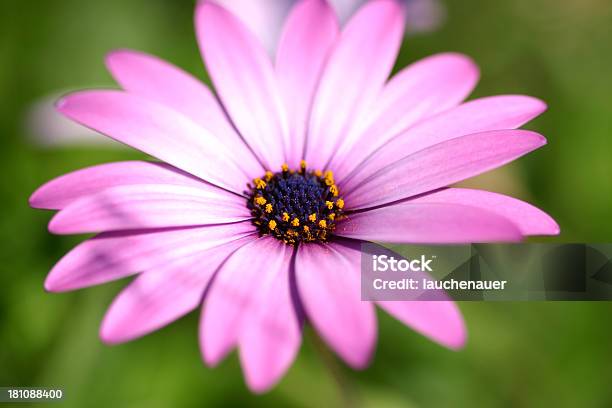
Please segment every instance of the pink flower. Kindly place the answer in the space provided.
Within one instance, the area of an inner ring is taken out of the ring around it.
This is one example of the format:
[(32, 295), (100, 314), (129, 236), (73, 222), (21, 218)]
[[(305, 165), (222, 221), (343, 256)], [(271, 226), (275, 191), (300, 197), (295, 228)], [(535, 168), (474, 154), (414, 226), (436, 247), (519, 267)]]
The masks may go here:
[[(392, 0), (373, 0), (361, 8), (340, 32), (333, 10), (322, 0), (304, 0), (291, 9), (274, 63), (242, 23), (220, 6), (204, 1), (195, 10), (198, 42), (220, 101), (203, 84), (181, 70), (154, 57), (131, 51), (115, 51), (107, 57), (108, 68), (123, 89), (75, 92), (58, 102), (58, 110), (73, 120), (166, 162), (120, 162), (91, 167), (59, 177), (40, 188), (31, 198), (32, 207), (60, 210), (50, 222), (50, 231), (59, 234), (100, 233), (72, 250), (54, 266), (45, 283), (47, 290), (62, 292), (141, 273), (114, 301), (102, 323), (100, 335), (106, 343), (121, 343), (154, 331), (202, 305), (200, 343), (206, 364), (215, 365), (237, 346), (248, 386), (257, 393), (269, 389), (282, 377), (300, 349), (302, 320), (308, 321), (335, 352), (352, 367), (361, 368), (369, 362), (376, 340), (375, 304), (360, 300), (360, 242), (367, 240), (403, 243), (451, 243), (519, 240), (528, 235), (559, 233), (556, 222), (537, 208), (516, 199), (484, 191), (445, 187), (509, 162), (545, 144), (545, 139), (537, 133), (516, 129), (546, 110), (543, 102), (527, 96), (496, 96), (461, 103), (477, 83), (478, 70), (469, 58), (455, 53), (437, 54), (405, 68), (388, 81), (401, 41), (404, 21), (400, 4)], [(378, 306), (417, 331), (447, 347), (457, 349), (463, 346), (467, 333), (460, 313), (453, 302), (378, 302)]]

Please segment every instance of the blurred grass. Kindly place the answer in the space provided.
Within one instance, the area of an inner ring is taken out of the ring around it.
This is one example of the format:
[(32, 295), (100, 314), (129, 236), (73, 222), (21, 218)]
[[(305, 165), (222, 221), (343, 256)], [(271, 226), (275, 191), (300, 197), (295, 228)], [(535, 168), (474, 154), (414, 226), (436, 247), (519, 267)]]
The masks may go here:
[[(41, 183), (64, 172), (97, 163), (142, 157), (133, 151), (83, 148), (41, 150), (27, 143), (23, 129), (24, 111), (35, 99), (61, 89), (98, 86), (114, 86), (102, 63), (104, 53), (114, 48), (134, 48), (157, 54), (204, 78), (192, 28), (193, 1), (162, 0), (102, 1), (60, 0), (34, 1), (4, 0), (0, 2), (0, 125), (2, 144), (0, 167), (2, 171), (0, 233), (0, 385), (53, 385), (66, 388), (66, 406), (109, 407), (223, 406), (232, 405), (336, 406), (344, 398), (307, 335), (298, 360), (278, 388), (263, 396), (252, 396), (245, 388), (235, 355), (212, 371), (202, 364), (197, 345), (197, 317), (195, 313), (150, 336), (118, 347), (102, 346), (96, 334), (105, 308), (125, 282), (64, 294), (46, 294), (41, 286), (49, 267), (79, 239), (52, 236), (45, 231), (50, 214), (27, 208), (27, 197)], [(550, 212), (563, 227), (559, 241), (610, 241), (612, 228), (612, 117), (610, 113), (612, 89), (610, 38), (612, 6), (607, 0), (519, 0), (508, 2), (466, 0), (447, 3), (449, 19), (439, 32), (406, 40), (397, 67), (439, 51), (461, 51), (473, 57), (482, 69), (482, 80), (474, 96), (504, 93), (526, 93), (548, 101), (549, 111), (528, 126), (548, 136), (549, 145), (506, 169), (521, 187), (522, 196)], [(578, 406), (611, 407), (612, 395), (607, 379), (612, 356), (611, 304), (603, 303), (462, 303), (470, 332), (470, 343), (462, 353), (443, 350), (380, 313), (379, 347), (371, 368), (356, 373), (339, 364), (352, 398), (366, 406), (503, 407)], [(493, 179), (487, 187), (501, 191), (510, 187)]]

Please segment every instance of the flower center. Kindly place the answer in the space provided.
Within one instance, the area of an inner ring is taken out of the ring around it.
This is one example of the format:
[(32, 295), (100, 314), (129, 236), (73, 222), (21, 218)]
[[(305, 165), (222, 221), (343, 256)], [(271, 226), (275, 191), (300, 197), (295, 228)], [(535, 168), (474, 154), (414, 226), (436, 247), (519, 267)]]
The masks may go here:
[(287, 244), (296, 245), (301, 242), (326, 241), (335, 227), (335, 223), (343, 216), (344, 201), (339, 196), (338, 188), (335, 184), (332, 172), (328, 170), (324, 173), (319, 170), (308, 171), (305, 162), (301, 161), (299, 170), (290, 170), (288, 166), (284, 164), (281, 172), (274, 173), (267, 171), (264, 177), (254, 179), (252, 184), (248, 184), (248, 200), (247, 205), (254, 217), (253, 222), (258, 229), (261, 235), (272, 235)]

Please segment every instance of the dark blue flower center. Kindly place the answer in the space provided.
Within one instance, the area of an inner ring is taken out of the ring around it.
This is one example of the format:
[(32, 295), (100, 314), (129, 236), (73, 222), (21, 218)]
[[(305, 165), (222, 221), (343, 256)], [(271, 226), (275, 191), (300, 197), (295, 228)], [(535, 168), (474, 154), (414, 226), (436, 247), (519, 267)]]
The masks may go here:
[(323, 172), (317, 170), (311, 171), (306, 170), (306, 163), (302, 161), (299, 170), (290, 170), (287, 165), (283, 165), (282, 171), (277, 173), (267, 172), (264, 177), (255, 179), (249, 186), (247, 205), (253, 216), (253, 221), (261, 235), (271, 235), (288, 244), (295, 245), (301, 242), (326, 241), (333, 230), (337, 221), (343, 217), (344, 201), (340, 196), (331, 171)]

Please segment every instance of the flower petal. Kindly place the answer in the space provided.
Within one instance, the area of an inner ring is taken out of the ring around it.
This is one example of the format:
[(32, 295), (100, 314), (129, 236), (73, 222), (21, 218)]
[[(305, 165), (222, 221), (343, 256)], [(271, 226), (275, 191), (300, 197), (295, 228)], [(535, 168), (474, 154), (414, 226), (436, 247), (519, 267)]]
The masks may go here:
[(324, 0), (303, 0), (294, 7), (286, 21), (279, 45), (276, 60), (276, 71), (281, 91), (287, 111), (290, 128), (290, 136), (287, 160), (291, 167), (296, 167), (302, 158), (307, 128), (307, 123), (315, 91), (329, 53), (339, 33), (338, 23), (333, 10)]
[(501, 95), (474, 100), (458, 106), (421, 122), (389, 140), (386, 144), (374, 152), (347, 177), (339, 181), (339, 186), (346, 191), (361, 183), (363, 179), (387, 165), (425, 148), (460, 136), (494, 130), (516, 129), (536, 117), (546, 109), (546, 105), (538, 99), (526, 96), (516, 95)]
[(377, 304), (388, 313), (416, 331), (436, 342), (451, 349), (459, 349), (464, 346), (467, 338), (467, 332), (463, 318), (455, 302), (447, 301), (378, 301)]
[[(437, 300), (421, 301), (375, 301), (380, 307), (399, 320), (416, 331), (432, 340), (452, 349), (461, 348), (465, 343), (467, 335), (465, 324), (457, 305), (442, 291), (434, 295)], [(366, 246), (361, 247), (363, 255), (372, 255), (392, 252), (382, 246), (368, 242)], [(432, 279), (426, 272), (419, 273), (423, 278)]]
[(340, 244), (321, 245), (313, 244), (299, 246), (296, 261), (296, 278), (299, 295), (308, 318), (322, 337), (330, 346), (337, 353), (350, 365), (355, 368), (363, 368), (368, 364), (376, 342), (376, 318), (373, 303), (360, 300), (360, 268), (361, 256), (358, 245), (352, 242)]
[(49, 231), (58, 234), (94, 233), (108, 231), (189, 226), (228, 223), (250, 219), (251, 215), (246, 206), (246, 198), (225, 192), (219, 189), (157, 184), (142, 184), (113, 187), (74, 201), (54, 216), (49, 225)]
[(267, 169), (278, 169), (285, 161), (285, 148), (288, 136), (288, 126), (281, 97), (271, 61), (265, 50), (250, 31), (233, 15), (221, 7), (206, 1), (201, 1), (196, 9), (196, 28), (199, 45), (211, 78), (222, 102), (239, 132)]
[(247, 237), (189, 256), (180, 258), (142, 273), (116, 297), (106, 314), (100, 329), (100, 335), (104, 342), (112, 344), (128, 341), (145, 335), (161, 328), (185, 315), (198, 307), (201, 303), (204, 292), (211, 278), (223, 261), (235, 250), (253, 238)]
[(33, 208), (48, 209), (62, 209), (72, 202), (84, 197), (92, 195), (109, 188), (128, 185), (145, 184), (160, 184), (197, 187), (208, 190), (221, 192), (228, 195), (233, 194), (206, 183), (195, 177), (165, 163), (141, 161), (127, 161), (103, 164), (89, 167), (65, 174), (46, 183), (35, 191), (29, 199), (29, 203)]
[(282, 243), (285, 259), (278, 270), (270, 270), (260, 275), (261, 284), (255, 288), (253, 301), (248, 310), (248, 317), (239, 335), (238, 340), (240, 352), (240, 359), (245, 375), (246, 381), (250, 389), (256, 392), (263, 392), (275, 385), (288, 369), (297, 355), (301, 341), (301, 319), (298, 315), (295, 305), (296, 301), (292, 295), (291, 284), (294, 277), (290, 270), (290, 250)]
[(397, 204), (391, 205), (350, 215), (338, 224), (334, 234), (355, 239), (399, 243), (462, 243), (504, 241), (517, 241), (521, 239), (522, 235), (518, 227), (508, 219), (490, 210), (461, 204), (433, 202), (420, 203), (416, 199)]
[(207, 86), (195, 77), (170, 63), (151, 55), (142, 52), (129, 50), (117, 50), (108, 54), (106, 58), (106, 65), (113, 76), (122, 88), (128, 92), (141, 96), (167, 106), (187, 116), (199, 125), (217, 135), (226, 135), (231, 126), (216, 98)]
[(240, 169), (239, 162), (240, 158), (236, 158), (211, 134), (184, 115), (157, 103), (132, 94), (118, 91), (85, 91), (71, 94), (58, 102), (58, 110), (68, 117), (111, 137), (214, 184), (241, 194), (249, 177)]
[(487, 191), (458, 188), (447, 188), (411, 199), (406, 203), (421, 204), (439, 203), (446, 204), (468, 206), (490, 211), (503, 217), (513, 222), (524, 236), (533, 235), (557, 235), (560, 229), (556, 221), (543, 211), (526, 202), (504, 195)]
[(420, 121), (456, 106), (466, 98), (476, 85), (479, 75), (479, 70), (472, 60), (464, 55), (453, 53), (442, 53), (425, 58), (405, 68), (393, 77), (385, 86), (364, 123), (360, 127), (360, 136), (351, 144), (344, 144), (342, 150), (335, 155), (330, 167), (334, 169), (337, 178), (341, 179), (372, 152), (386, 143), (394, 136)]
[(254, 232), (253, 226), (247, 222), (232, 224), (191, 228), (115, 232), (103, 233), (81, 243), (59, 260), (47, 277), (45, 284), (45, 290), (56, 292), (68, 291), (111, 281), (150, 269), (175, 259), (191, 255), (229, 242)]
[(292, 361), (299, 346), (299, 325), (288, 287), (290, 277), (289, 268), (291, 248), (275, 238), (263, 237), (237, 250), (220, 269), (204, 302), (200, 328), (200, 342), (204, 359), (208, 365), (216, 365), (235, 345), (240, 344), (240, 355), (248, 385), (257, 392), (269, 387), (282, 375)]
[(171, 64), (154, 56), (140, 52), (128, 50), (118, 50), (107, 55), (106, 63), (109, 70), (120, 85), (127, 91), (144, 97), (169, 107), (183, 114), (211, 133), (215, 137), (235, 155), (240, 156), (240, 163), (247, 171), (249, 178), (257, 177), (263, 172), (261, 166), (233, 128), (230, 122), (216, 98), (207, 86), (190, 74)]
[(332, 53), (324, 71), (314, 100), (306, 145), (306, 162), (316, 168), (324, 168), (342, 141), (351, 140), (351, 128), (358, 118), (367, 110), (382, 88), (391, 71), (402, 40), (404, 17), (401, 4), (394, 0), (374, 0), (363, 5), (346, 25)]
[(355, 188), (344, 193), (347, 208), (354, 209), (367, 208), (390, 203), (437, 189), (479, 174), (503, 165), (545, 144), (547, 139), (537, 133), (523, 130), (500, 130), (468, 135), (445, 141), (407, 156), (401, 160), (387, 165), (364, 180)]

